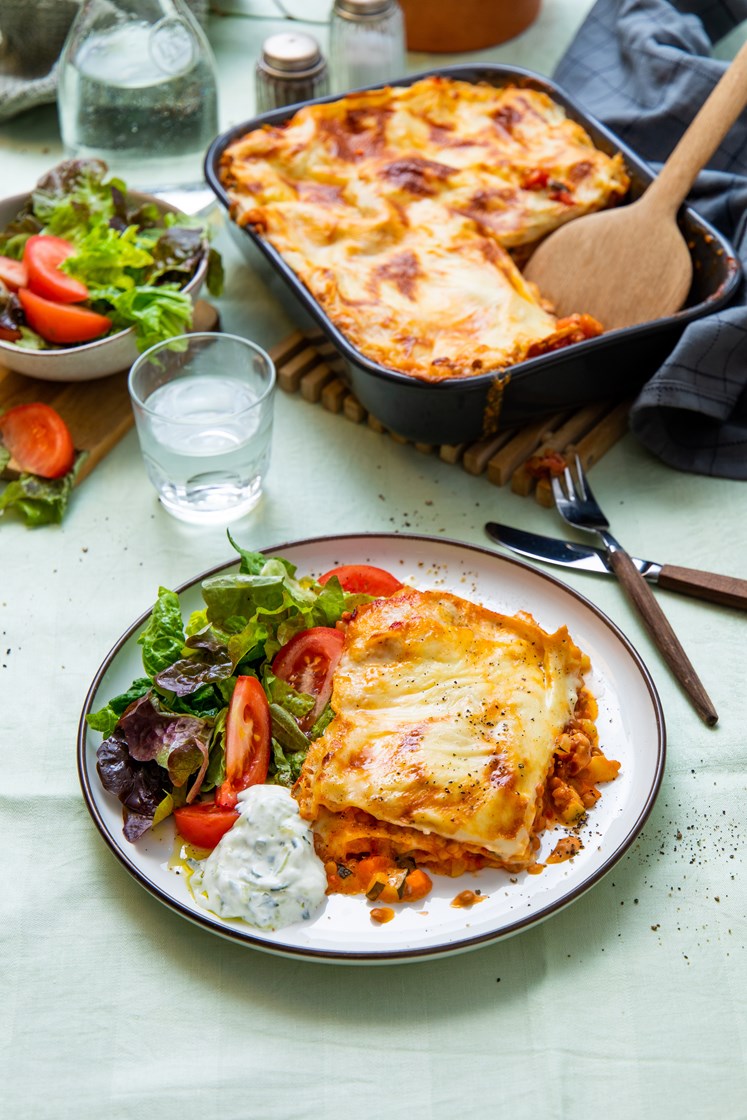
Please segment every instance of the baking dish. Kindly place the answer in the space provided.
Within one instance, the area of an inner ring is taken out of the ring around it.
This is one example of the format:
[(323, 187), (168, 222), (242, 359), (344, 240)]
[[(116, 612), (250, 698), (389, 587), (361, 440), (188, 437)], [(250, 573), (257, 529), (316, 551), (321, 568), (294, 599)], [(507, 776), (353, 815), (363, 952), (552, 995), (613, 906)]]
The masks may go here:
[[(693, 257), (693, 283), (685, 307), (673, 316), (609, 333), (517, 364), (508, 370), (432, 383), (420, 381), (368, 359), (344, 337), (275, 248), (252, 230), (228, 220), (229, 231), (251, 265), (257, 267), (300, 326), (310, 322), (321, 328), (344, 359), (348, 384), (360, 403), (390, 430), (417, 443), (454, 444), (476, 440), (491, 433), (600, 400), (631, 398), (667, 357), (687, 323), (715, 311), (729, 301), (738, 284), (742, 270), (732, 248), (718, 232), (690, 208), (684, 208), (679, 218)], [(554, 82), (525, 70), (499, 65), (454, 65), (429, 72), (463, 81), (527, 87), (541, 91), (563, 106), (568, 116), (579, 122), (603, 152), (622, 152), (631, 179), (630, 200), (639, 196), (653, 177), (652, 170), (606, 128), (583, 111)], [(280, 125), (299, 109), (299, 105), (274, 110), (232, 128), (215, 139), (206, 156), (206, 178), (222, 205), (230, 212), (229, 198), (219, 179), (222, 152), (237, 138), (264, 124)], [(427, 75), (417, 73), (394, 84), (409, 85)], [(318, 100), (337, 101), (339, 95)]]

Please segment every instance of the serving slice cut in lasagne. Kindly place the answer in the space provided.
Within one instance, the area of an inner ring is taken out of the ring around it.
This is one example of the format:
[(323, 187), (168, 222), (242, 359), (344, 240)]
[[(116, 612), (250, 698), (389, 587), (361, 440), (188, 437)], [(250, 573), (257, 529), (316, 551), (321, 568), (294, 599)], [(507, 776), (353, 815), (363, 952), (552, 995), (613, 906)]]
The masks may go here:
[(545, 93), (526, 87), (497, 87), (431, 75), (407, 87), (385, 87), (302, 108), (283, 124), (255, 129), (226, 147), (219, 172), (231, 202), (232, 216), (272, 244), (298, 276), (333, 323), (361, 353), (381, 365), (430, 382), (507, 368), (526, 358), (598, 334), (602, 327), (583, 313), (559, 320), (516, 266), (535, 243), (565, 221), (619, 202), (630, 184), (620, 155), (610, 156), (595, 147), (586, 131)]
[(535, 862), (539, 833), (553, 818), (574, 824), (598, 796), (594, 782), (616, 776), (617, 763), (608, 763), (599, 749), (594, 721), (596, 706), (583, 681), (590, 664), (563, 627), (549, 635), (529, 615), (503, 616), (447, 592), (405, 589), (360, 608), (349, 622), (331, 699), (334, 716), (323, 735), (312, 744), (295, 790), (302, 816), (313, 823), (318, 853), (325, 862), (332, 890), (366, 890), (365, 882), (355, 882), (358, 861), (381, 856), (393, 866), (406, 861), (452, 876), (487, 866), (519, 870)]

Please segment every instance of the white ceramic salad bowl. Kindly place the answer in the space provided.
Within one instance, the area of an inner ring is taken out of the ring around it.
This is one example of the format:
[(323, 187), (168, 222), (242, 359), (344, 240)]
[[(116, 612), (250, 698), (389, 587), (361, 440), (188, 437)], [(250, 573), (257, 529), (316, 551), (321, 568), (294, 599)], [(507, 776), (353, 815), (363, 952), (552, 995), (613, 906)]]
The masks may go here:
[[(24, 375), (46, 381), (75, 382), (86, 381), (114, 374), (128, 369), (139, 354), (133, 327), (91, 341), (54, 349), (36, 350), (22, 348), (11, 342), (0, 340), (0, 366)], [(4, 229), (19, 212), (28, 200), (30, 194), (20, 194), (0, 201), (0, 230)], [(183, 288), (194, 300), (206, 279), (208, 256), (206, 251), (202, 257), (193, 275)], [(161, 213), (180, 213), (177, 208), (151, 195), (127, 191), (128, 199), (156, 205)]]

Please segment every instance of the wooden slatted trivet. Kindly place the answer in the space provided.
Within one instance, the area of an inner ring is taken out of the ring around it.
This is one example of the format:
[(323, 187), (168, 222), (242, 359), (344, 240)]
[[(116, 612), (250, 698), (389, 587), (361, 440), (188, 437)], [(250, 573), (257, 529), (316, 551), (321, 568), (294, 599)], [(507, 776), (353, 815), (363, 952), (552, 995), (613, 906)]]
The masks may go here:
[[(577, 453), (588, 470), (626, 433), (631, 401), (617, 404), (606, 403), (590, 405), (573, 411), (561, 412), (535, 423), (501, 432), (489, 439), (461, 445), (411, 444), (418, 452), (437, 455), (446, 463), (459, 464), (472, 475), (484, 477), (495, 486), (510, 485), (513, 491), (523, 496), (533, 495), (541, 505), (551, 507), (553, 503), (548, 467)], [(365, 423), (375, 431), (388, 434), (395, 442), (406, 444), (410, 441), (388, 430), (365, 409), (349, 389), (341, 375), (345, 365), (333, 345), (320, 333), (303, 333), (299, 329), (270, 351), (277, 368), (280, 389), (343, 416), (353, 423)]]

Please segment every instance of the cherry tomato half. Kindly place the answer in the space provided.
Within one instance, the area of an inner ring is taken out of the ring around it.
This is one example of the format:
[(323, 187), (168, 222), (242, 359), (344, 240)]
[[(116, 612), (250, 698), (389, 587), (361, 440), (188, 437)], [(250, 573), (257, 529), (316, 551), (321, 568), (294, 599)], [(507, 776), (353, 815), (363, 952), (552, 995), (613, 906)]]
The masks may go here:
[(351, 593), (361, 593), (379, 597), (389, 596), (402, 587), (402, 583), (386, 570), (374, 566), (363, 564), (356, 565), (343, 565), (332, 569), (321, 576), (317, 582), (323, 585), (333, 576), (337, 577), (344, 591)]
[(109, 318), (87, 309), (68, 304), (53, 302), (27, 289), (19, 289), (18, 294), (28, 325), (47, 341), (64, 345), (74, 343), (90, 341), (107, 333), (113, 325)]
[(61, 238), (47, 235), (34, 235), (28, 238), (24, 248), (23, 260), (28, 276), (28, 287), (35, 293), (43, 298), (62, 303), (77, 303), (85, 301), (89, 296), (89, 290), (83, 282), (63, 272), (60, 266), (67, 258), (75, 254), (75, 248), (73, 244)]
[(298, 723), (305, 732), (311, 727), (328, 702), (332, 692), (333, 676), (339, 662), (344, 640), (344, 633), (333, 628), (323, 627), (314, 627), (295, 635), (275, 656), (272, 663), (272, 672), (298, 691), (315, 696), (315, 704), (312, 710)]
[(39, 402), (14, 406), (0, 416), (0, 437), (11, 457), (21, 470), (47, 478), (60, 478), (72, 468), (75, 456), (73, 441), (66, 423), (51, 406)]
[(201, 848), (214, 848), (222, 837), (234, 824), (240, 815), (235, 809), (219, 807), (214, 801), (197, 802), (175, 809), (173, 813), (177, 830), (186, 842)]
[(28, 286), (28, 274), (25, 264), (21, 261), (4, 256), (0, 256), (0, 280), (10, 291), (16, 291), (20, 288), (24, 288)]
[(271, 743), (271, 720), (268, 700), (257, 678), (250, 676), (239, 676), (230, 702), (226, 725), (226, 751), (225, 758), (226, 778), (216, 793), (216, 803), (223, 808), (232, 808), (236, 805), (238, 793), (252, 785), (264, 783), (268, 772)]

